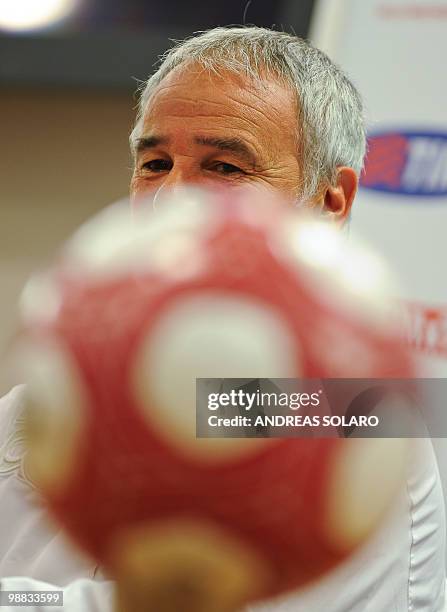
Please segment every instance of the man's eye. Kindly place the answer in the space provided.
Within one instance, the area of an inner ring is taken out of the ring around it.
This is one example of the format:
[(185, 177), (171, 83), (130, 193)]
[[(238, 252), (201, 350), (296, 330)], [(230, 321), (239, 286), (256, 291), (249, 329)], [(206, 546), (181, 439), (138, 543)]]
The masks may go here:
[(243, 171), (239, 168), (231, 164), (223, 162), (218, 162), (211, 168), (221, 174), (225, 174), (226, 175), (238, 173), (243, 173)]
[(172, 162), (168, 160), (162, 159), (156, 159), (143, 163), (141, 167), (143, 170), (147, 170), (151, 172), (158, 172), (169, 171), (172, 167)]

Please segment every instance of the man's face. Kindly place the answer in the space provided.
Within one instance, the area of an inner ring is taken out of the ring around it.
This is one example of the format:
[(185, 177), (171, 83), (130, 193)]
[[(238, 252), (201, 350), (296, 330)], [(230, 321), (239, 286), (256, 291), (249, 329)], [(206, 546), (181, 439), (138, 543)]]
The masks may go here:
[(175, 69), (161, 82), (148, 104), (143, 117), (143, 127), (138, 139), (136, 161), (131, 184), (131, 197), (136, 199), (144, 195), (158, 196), (163, 190), (187, 183), (206, 187), (221, 186), (267, 189), (280, 193), (288, 199), (296, 200), (301, 182), (301, 170), (297, 152), (296, 131), (296, 103), (293, 93), (278, 81), (267, 77), (261, 86), (247, 78), (223, 72), (221, 76), (211, 76), (196, 68)]

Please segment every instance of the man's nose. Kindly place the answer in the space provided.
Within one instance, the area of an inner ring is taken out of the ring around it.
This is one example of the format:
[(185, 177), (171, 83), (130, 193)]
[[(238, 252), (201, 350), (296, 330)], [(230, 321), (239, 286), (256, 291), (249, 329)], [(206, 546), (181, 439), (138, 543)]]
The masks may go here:
[(153, 207), (157, 208), (164, 196), (169, 193), (177, 193), (184, 185), (191, 186), (198, 185), (202, 182), (199, 173), (189, 168), (174, 166), (156, 191), (153, 198)]

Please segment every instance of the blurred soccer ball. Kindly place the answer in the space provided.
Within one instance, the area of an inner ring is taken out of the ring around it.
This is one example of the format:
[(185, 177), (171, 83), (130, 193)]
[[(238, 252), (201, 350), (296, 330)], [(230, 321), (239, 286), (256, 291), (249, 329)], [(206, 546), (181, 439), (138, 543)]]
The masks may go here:
[(195, 439), (195, 378), (245, 378), (404, 377), (413, 375), (411, 360), (395, 329), (387, 291), (387, 275), (380, 261), (363, 247), (353, 247), (326, 224), (317, 223), (268, 198), (187, 190), (167, 197), (155, 214), (144, 206), (131, 217), (128, 210), (114, 207), (81, 229), (70, 242), (51, 271), (31, 281), (22, 296), (23, 339), (21, 358), (28, 377), (29, 474), (43, 491), (53, 512), (73, 538), (118, 580), (122, 608), (166, 610), (231, 612), (253, 599), (272, 596), (317, 578), (352, 552), (379, 523), (399, 482), (405, 450), (404, 441), (320, 439)]

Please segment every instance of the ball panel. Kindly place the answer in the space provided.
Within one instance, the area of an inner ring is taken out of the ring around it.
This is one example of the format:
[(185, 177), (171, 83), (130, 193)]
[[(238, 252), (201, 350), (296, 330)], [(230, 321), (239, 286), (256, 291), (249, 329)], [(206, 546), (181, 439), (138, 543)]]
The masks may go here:
[(330, 542), (340, 551), (352, 549), (361, 543), (376, 528), (389, 506), (395, 492), (403, 481), (403, 477), (408, 460), (411, 440), (402, 438), (358, 438), (346, 440), (330, 469), (328, 483), (328, 497), (326, 531)]
[(63, 299), (63, 295), (57, 282), (53, 275), (49, 274), (39, 274), (28, 280), (22, 291), (19, 302), (19, 309), (22, 322), (29, 327), (51, 325), (58, 317)]
[(19, 352), (22, 370), (26, 373), (27, 385), (25, 391), (25, 423), (28, 451), (25, 460), (25, 469), (30, 479), (43, 489), (58, 494), (68, 485), (72, 474), (76, 469), (77, 462), (85, 437), (87, 420), (86, 395), (75, 364), (71, 358), (68, 350), (59, 343), (47, 341), (40, 343), (28, 343), (22, 346)]
[(143, 412), (148, 423), (159, 428), (159, 433), (187, 452), (202, 455), (203, 459), (214, 460), (229, 453), (247, 452), (262, 444), (262, 440), (232, 439), (223, 440), (211, 439), (196, 439), (196, 378), (242, 378), (291, 377), (301, 370), (296, 362), (297, 346), (291, 342), (291, 334), (285, 323), (272, 308), (254, 299), (216, 291), (201, 291), (192, 296), (180, 296), (166, 309), (139, 348), (133, 371), (133, 377), (138, 405)]
[(344, 235), (328, 223), (323, 223), (314, 219), (306, 222), (298, 217), (291, 215), (280, 223), (272, 233), (271, 246), (274, 253), (294, 268), (296, 272), (305, 282), (306, 288), (316, 294), (320, 302), (328, 305), (353, 321), (357, 321), (383, 335), (396, 335), (400, 327), (400, 323), (397, 304), (391, 299), (395, 292), (395, 284), (382, 258), (358, 241)]
[(166, 196), (166, 201), (155, 216), (151, 206), (142, 206), (130, 216), (128, 200), (124, 200), (102, 211), (80, 228), (65, 246), (62, 253), (63, 267), (75, 277), (105, 282), (132, 274), (151, 272), (163, 275), (174, 280), (187, 277), (202, 269), (205, 264), (201, 247), (206, 237), (218, 223), (219, 217), (218, 209), (207, 204), (205, 195), (200, 191), (186, 188), (179, 197)]
[(172, 520), (135, 527), (114, 536), (111, 547), (117, 582), (119, 610), (143, 611), (151, 609), (161, 612), (209, 612), (238, 612), (246, 602), (259, 597), (268, 590), (268, 586), (272, 581), (272, 569), (266, 560), (223, 529), (210, 523), (181, 520)]

